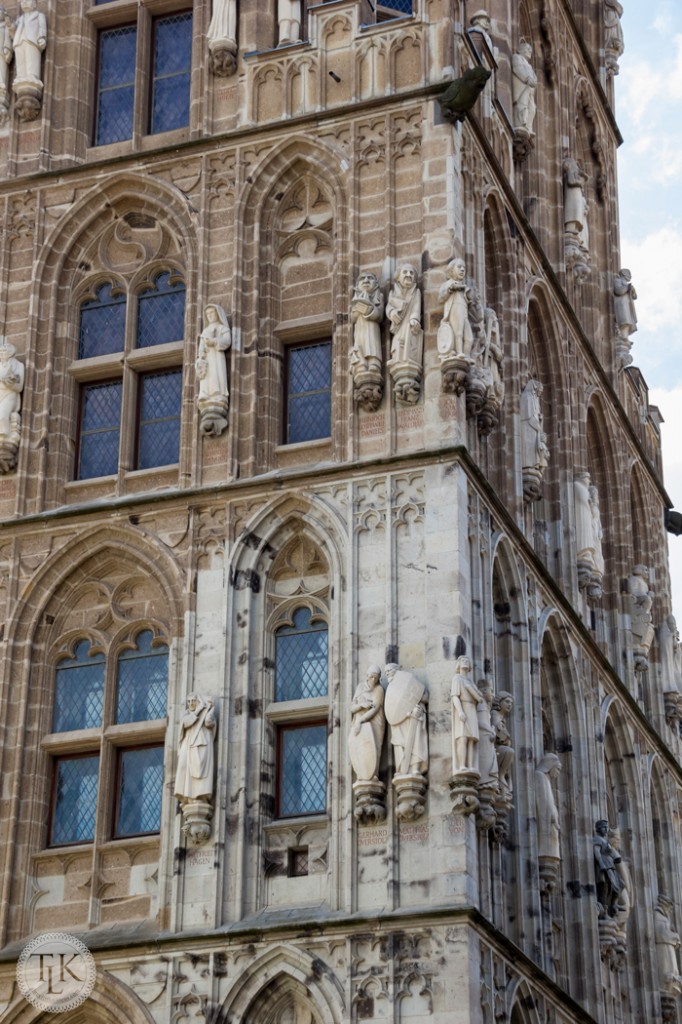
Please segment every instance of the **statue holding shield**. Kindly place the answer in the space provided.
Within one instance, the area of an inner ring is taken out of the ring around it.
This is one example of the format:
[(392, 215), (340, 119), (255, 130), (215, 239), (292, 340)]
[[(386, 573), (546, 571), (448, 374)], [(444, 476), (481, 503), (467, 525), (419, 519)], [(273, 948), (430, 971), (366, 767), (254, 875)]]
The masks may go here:
[(390, 729), (390, 739), (393, 747), (395, 768), (393, 782), (398, 798), (397, 816), (405, 820), (412, 820), (423, 814), (426, 789), (425, 775), (428, 771), (428, 728), (427, 715), (428, 689), (413, 674), (396, 664), (389, 664), (384, 668), (388, 683), (385, 700), (385, 713)]

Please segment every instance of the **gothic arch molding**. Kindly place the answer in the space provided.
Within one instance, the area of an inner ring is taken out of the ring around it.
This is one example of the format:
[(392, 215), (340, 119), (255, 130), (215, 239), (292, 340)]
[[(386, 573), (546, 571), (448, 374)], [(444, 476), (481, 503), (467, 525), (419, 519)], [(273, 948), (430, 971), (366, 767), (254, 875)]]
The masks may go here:
[[(72, 1011), (59, 1015), (59, 1019), (65, 1024), (119, 1024), (122, 1020), (129, 1024), (154, 1024), (154, 1019), (149, 1010), (128, 986), (109, 973), (98, 968), (95, 986), (91, 995), (83, 1004)], [(20, 996), (18, 1001), (8, 1009), (3, 1017), (3, 1024), (51, 1024), (55, 1018), (54, 1014), (41, 1012)]]

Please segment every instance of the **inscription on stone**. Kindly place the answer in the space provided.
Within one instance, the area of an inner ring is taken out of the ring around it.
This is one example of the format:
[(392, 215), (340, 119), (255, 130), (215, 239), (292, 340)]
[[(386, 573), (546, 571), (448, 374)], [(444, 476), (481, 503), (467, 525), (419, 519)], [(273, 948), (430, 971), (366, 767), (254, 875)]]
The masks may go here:
[(401, 825), (399, 831), (400, 841), (404, 843), (417, 843), (421, 845), (428, 845), (429, 837), (429, 824), (422, 824), (420, 825)]
[(464, 817), (460, 815), (449, 815), (445, 820), (445, 829), (447, 837), (465, 833), (466, 829), (466, 823)]
[(405, 430), (418, 429), (422, 428), (424, 424), (424, 415), (422, 407), (413, 409), (403, 410), (398, 411), (397, 417), (398, 427)]
[(384, 828), (376, 828), (374, 829), (360, 829), (358, 833), (358, 847), (386, 846), (388, 839), (388, 831)]
[(214, 855), (212, 851), (208, 850), (192, 850), (187, 855), (186, 862), (189, 867), (213, 867), (214, 863)]
[(360, 433), (362, 437), (369, 437), (382, 436), (386, 431), (384, 415), (368, 415), (361, 420), (360, 429)]

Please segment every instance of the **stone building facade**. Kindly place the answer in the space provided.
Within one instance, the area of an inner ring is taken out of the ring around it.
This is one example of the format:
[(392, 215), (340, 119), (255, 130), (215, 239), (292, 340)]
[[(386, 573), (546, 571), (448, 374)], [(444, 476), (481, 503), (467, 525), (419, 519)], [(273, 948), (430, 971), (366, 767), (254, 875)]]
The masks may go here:
[(64, 1022), (249, 1022), (514, 1024), (678, 1021), (682, 668), (670, 600), (658, 413), (633, 362), (634, 289), (619, 260), (613, 83), (623, 48), (616, 0), (489, 0), (486, 14), (465, 0), (334, 0), (301, 6), (282, 0), (42, 0), (7, 1), (0, 87), (0, 196), (5, 243), (0, 251), (0, 562), (2, 746), (0, 801), (0, 1007), (6, 1024), (48, 1020), (17, 990), (15, 961), (31, 935), (58, 930), (82, 937), (97, 960), (95, 990)]

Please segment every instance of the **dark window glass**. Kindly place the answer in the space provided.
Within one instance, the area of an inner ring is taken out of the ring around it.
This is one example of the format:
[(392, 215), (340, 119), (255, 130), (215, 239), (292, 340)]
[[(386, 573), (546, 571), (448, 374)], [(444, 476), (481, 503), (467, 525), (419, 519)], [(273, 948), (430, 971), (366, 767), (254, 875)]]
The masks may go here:
[(134, 86), (136, 59), (136, 27), (132, 25), (103, 31), (99, 35), (99, 64), (97, 94), (97, 113), (94, 144), (99, 145), (126, 140), (132, 138), (134, 100)]
[(157, 19), (154, 24), (152, 102), (150, 132), (154, 134), (186, 126), (189, 122), (190, 85), (192, 36), (192, 13), (186, 13)]
[(158, 832), (160, 827), (162, 786), (163, 782), (163, 746), (120, 751), (118, 767), (118, 787), (115, 817), (115, 837), (131, 835)]
[(287, 412), (286, 443), (307, 441), (330, 436), (331, 430), (331, 341), (293, 347), (287, 349)]
[(79, 454), (77, 478), (82, 480), (116, 473), (118, 466), (119, 437), (121, 410), (121, 381), (84, 386), (81, 395), (81, 418), (79, 438)]
[(326, 623), (318, 621), (311, 623), (310, 610), (301, 607), (293, 614), (294, 626), (284, 626), (277, 630), (275, 656), (276, 672), (275, 701), (283, 701), (325, 696), (328, 690), (327, 678), (328, 668), (328, 633)]
[(379, 0), (377, 7), (377, 20), (381, 20), (385, 17), (394, 17), (400, 14), (412, 14), (412, 0)]
[(53, 717), (53, 732), (61, 732), (101, 726), (105, 675), (105, 659), (103, 654), (90, 655), (90, 641), (84, 640), (77, 644), (74, 657), (60, 661), (56, 670), (55, 703)]
[(79, 359), (116, 353), (124, 351), (125, 337), (126, 300), (124, 294), (112, 296), (110, 284), (104, 284), (97, 290), (97, 299), (82, 303), (80, 315), (79, 350), (78, 355)]
[(168, 649), (165, 644), (152, 648), (153, 634), (149, 631), (144, 631), (137, 636), (136, 649), (123, 651), (118, 658), (117, 671), (117, 685), (116, 722), (120, 724), (132, 722), (159, 719), (165, 717), (168, 670)]
[(288, 726), (280, 728), (279, 737), (280, 745), (278, 799), (279, 817), (285, 817), (320, 813), (326, 810), (326, 761), (327, 729), (325, 723), (301, 726)]
[(57, 845), (92, 841), (94, 835), (98, 781), (99, 757), (95, 755), (90, 756), (58, 759), (55, 763), (55, 775), (51, 834), (50, 841), (51, 845)]
[(136, 344), (137, 348), (144, 348), (184, 339), (185, 291), (185, 287), (182, 281), (170, 284), (170, 273), (166, 272), (157, 276), (153, 289), (140, 296), (138, 302), (137, 337)]
[(140, 384), (140, 411), (137, 468), (142, 469), (173, 464), (178, 462), (179, 454), (182, 373), (180, 369), (141, 376)]

